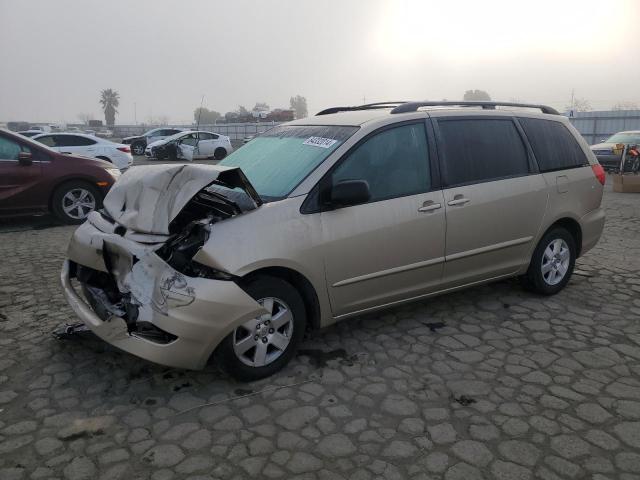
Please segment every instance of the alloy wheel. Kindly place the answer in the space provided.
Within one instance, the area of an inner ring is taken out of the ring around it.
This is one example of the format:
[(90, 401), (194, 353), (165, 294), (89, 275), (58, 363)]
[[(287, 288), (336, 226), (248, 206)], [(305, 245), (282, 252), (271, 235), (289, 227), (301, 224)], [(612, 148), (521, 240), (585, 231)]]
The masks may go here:
[(235, 329), (233, 336), (233, 349), (238, 359), (245, 364), (252, 367), (262, 367), (270, 364), (279, 358), (287, 348), (292, 338), (294, 322), (291, 310), (282, 299), (267, 297), (257, 301), (269, 312), (250, 320)]
[(549, 285), (556, 285), (562, 281), (568, 271), (571, 257), (570, 249), (565, 240), (557, 238), (551, 241), (546, 247), (542, 256), (541, 269), (542, 276), (545, 282)]
[(75, 188), (69, 191), (62, 197), (62, 209), (67, 216), (75, 220), (84, 220), (96, 207), (96, 200), (93, 194), (89, 190), (82, 188)]

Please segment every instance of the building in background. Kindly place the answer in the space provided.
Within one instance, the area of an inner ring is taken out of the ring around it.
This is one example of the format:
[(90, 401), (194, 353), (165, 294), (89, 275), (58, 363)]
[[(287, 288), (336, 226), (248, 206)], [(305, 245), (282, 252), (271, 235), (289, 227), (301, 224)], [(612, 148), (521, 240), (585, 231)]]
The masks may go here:
[(582, 135), (590, 146), (602, 142), (612, 135), (621, 131), (636, 130), (640, 130), (640, 110), (611, 110), (607, 111), (574, 112), (573, 116), (567, 115), (570, 121)]

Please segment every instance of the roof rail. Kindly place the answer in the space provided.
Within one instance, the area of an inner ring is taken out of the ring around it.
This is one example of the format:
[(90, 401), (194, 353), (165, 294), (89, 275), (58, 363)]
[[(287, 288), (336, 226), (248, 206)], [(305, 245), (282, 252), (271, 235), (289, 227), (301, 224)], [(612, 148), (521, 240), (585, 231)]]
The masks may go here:
[(495, 110), (495, 106), (502, 106), (540, 109), (542, 113), (549, 114), (559, 115), (559, 112), (553, 108), (548, 106), (535, 104), (528, 104), (509, 102), (479, 101), (424, 101), (422, 102), (407, 102), (397, 106), (391, 110), (392, 114), (412, 112), (417, 111), (419, 107), (434, 106), (478, 106), (484, 109)]
[(383, 102), (371, 103), (358, 106), (354, 106), (332, 107), (325, 109), (317, 113), (316, 116), (331, 114), (346, 111), (353, 111), (374, 109), (378, 109), (395, 107), (409, 103), (405, 101), (390, 101), (388, 102)]

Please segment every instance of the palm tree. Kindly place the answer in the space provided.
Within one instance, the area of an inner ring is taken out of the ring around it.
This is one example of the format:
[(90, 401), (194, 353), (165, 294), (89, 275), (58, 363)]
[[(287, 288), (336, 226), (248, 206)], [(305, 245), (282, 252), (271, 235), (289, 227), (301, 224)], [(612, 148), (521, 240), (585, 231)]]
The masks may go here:
[(109, 89), (103, 89), (101, 93), (100, 103), (104, 112), (106, 124), (109, 126), (113, 126), (115, 122), (115, 116), (118, 112), (117, 108), (119, 105), (119, 94), (115, 90)]

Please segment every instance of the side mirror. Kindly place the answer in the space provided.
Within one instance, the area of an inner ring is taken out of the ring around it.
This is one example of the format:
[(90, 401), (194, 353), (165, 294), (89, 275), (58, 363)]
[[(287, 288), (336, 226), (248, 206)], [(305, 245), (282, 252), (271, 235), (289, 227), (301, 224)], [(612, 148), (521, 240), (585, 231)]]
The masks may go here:
[(24, 166), (28, 166), (32, 164), (32, 154), (29, 152), (19, 152), (18, 156), (18, 160), (19, 164)]
[(345, 180), (331, 186), (327, 200), (330, 205), (334, 207), (343, 207), (356, 205), (365, 203), (369, 201), (371, 197), (368, 182), (364, 180)]

